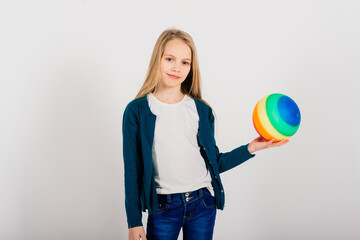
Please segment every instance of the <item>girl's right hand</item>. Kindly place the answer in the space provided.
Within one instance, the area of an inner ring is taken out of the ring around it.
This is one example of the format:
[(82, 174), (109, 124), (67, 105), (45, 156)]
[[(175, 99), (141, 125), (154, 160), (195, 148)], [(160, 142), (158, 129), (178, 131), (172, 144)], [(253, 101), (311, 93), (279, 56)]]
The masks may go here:
[(139, 240), (141, 238), (142, 240), (146, 240), (146, 237), (145, 232), (143, 226), (137, 226), (139, 227), (134, 227), (129, 229), (129, 240)]
[(270, 140), (269, 141), (260, 136), (259, 136), (250, 143), (249, 143), (248, 147), (248, 151), (252, 154), (257, 151), (268, 148), (272, 147), (281, 146), (289, 142), (289, 139), (275, 142), (275, 140), (274, 138)]

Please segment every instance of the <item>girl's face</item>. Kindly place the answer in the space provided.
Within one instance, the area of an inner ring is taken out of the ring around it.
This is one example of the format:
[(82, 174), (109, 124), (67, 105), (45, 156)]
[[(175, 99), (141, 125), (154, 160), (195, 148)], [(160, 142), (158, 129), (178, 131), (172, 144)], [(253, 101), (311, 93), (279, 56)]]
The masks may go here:
[(180, 89), (181, 84), (186, 78), (190, 71), (191, 67), (191, 55), (192, 53), (190, 47), (183, 41), (179, 39), (175, 39), (168, 42), (165, 47), (164, 53), (161, 60), (161, 67), (160, 65), (161, 71), (162, 80), (161, 82), (164, 87), (179, 87)]

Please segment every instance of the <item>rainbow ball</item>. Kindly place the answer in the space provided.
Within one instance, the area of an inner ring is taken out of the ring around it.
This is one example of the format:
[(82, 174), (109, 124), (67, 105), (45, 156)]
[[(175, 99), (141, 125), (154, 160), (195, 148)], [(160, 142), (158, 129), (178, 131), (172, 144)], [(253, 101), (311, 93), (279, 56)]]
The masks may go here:
[(300, 125), (301, 117), (300, 111), (296, 103), (289, 97), (285, 95), (277, 93), (275, 93), (264, 97), (257, 103), (254, 109), (253, 114), (253, 123), (256, 130), (262, 137), (268, 140), (273, 138), (277, 141), (288, 139), (296, 133)]

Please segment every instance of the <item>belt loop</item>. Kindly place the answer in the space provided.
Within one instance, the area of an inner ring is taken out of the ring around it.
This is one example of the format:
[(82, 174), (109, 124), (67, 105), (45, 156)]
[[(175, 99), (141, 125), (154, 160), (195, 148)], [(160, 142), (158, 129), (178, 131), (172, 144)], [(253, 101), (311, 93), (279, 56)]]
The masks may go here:
[(200, 198), (203, 197), (203, 189), (199, 189), (199, 194)]
[(167, 194), (167, 203), (171, 203), (172, 201), (171, 194)]

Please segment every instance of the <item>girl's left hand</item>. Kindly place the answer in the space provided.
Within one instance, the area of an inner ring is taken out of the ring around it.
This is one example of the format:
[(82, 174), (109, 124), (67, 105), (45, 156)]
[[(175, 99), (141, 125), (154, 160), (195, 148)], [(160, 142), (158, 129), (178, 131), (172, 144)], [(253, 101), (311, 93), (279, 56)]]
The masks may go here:
[(248, 147), (248, 151), (252, 154), (257, 151), (272, 147), (281, 146), (289, 142), (289, 139), (275, 142), (275, 140), (274, 138), (270, 140), (269, 141), (260, 136), (259, 136), (250, 143), (249, 143)]

